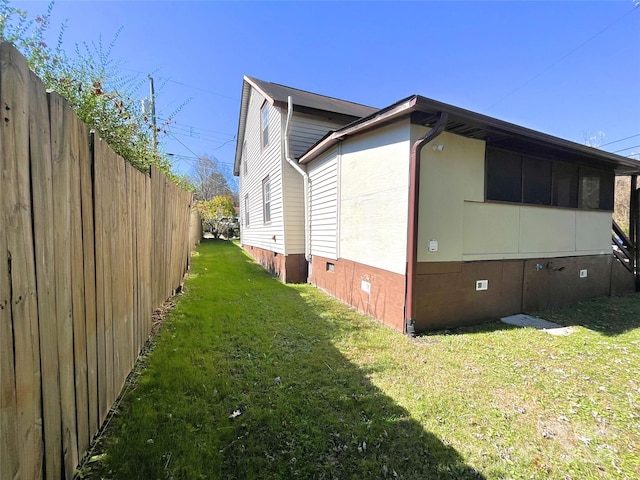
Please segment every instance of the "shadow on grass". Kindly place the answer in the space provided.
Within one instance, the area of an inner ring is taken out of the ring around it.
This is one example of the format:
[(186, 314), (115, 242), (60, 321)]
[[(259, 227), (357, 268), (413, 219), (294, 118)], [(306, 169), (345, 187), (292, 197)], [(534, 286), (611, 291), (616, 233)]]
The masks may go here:
[(538, 317), (566, 326), (580, 326), (607, 336), (615, 336), (623, 334), (640, 327), (640, 293), (609, 297), (599, 297), (570, 306), (561, 309), (535, 313)]
[[(529, 314), (558, 324), (562, 326), (580, 326), (607, 336), (615, 336), (623, 334), (640, 327), (640, 293), (626, 295), (598, 297), (565, 307), (546, 311), (530, 312)], [(424, 333), (419, 336), (427, 338), (433, 335), (450, 334), (454, 335), (465, 334), (488, 333), (496, 331), (503, 331), (522, 328), (496, 320), (477, 325), (453, 328)]]
[(334, 301), (329, 312), (326, 308), (327, 300), (303, 287), (288, 287), (275, 280), (231, 243), (208, 241), (201, 245), (185, 293), (162, 331), (155, 350), (135, 392), (125, 401), (107, 450), (112, 479), (126, 478), (323, 479), (481, 479), (485, 476), (464, 462), (464, 457), (410, 417), (409, 413), (379, 389), (335, 347), (334, 342), (360, 328), (347, 318), (355, 313)]

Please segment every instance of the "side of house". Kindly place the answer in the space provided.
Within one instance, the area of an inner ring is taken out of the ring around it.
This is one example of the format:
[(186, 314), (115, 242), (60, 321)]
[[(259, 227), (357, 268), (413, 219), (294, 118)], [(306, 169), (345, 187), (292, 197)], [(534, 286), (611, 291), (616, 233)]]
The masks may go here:
[(303, 176), (285, 159), (285, 131), (288, 113), (288, 97), (292, 97), (293, 105), (290, 133), (291, 156), (297, 156), (307, 150), (330, 131), (337, 129), (376, 109), (298, 90), (245, 76), (243, 83), (240, 117), (238, 129), (234, 174), (239, 176), (239, 191), (241, 226), (241, 245), (252, 257), (285, 282), (298, 283), (307, 281), (307, 238), (305, 222), (305, 197)]
[[(541, 157), (526, 151), (495, 149), (482, 140), (466, 138), (445, 131), (422, 149), (416, 276), (416, 330), (423, 330), (471, 323), (514, 313), (557, 307), (595, 296), (609, 294), (612, 256), (611, 235), (614, 168), (585, 166), (585, 162), (566, 162), (562, 156)], [(416, 140), (427, 131), (426, 127), (414, 126), (412, 137)]]
[[(556, 307), (611, 292), (635, 282), (640, 283), (636, 259), (623, 264), (614, 259), (611, 243), (614, 175), (638, 175), (640, 162), (554, 137), (414, 94), (380, 110), (247, 77), (244, 81), (234, 172), (239, 175), (242, 225), (241, 243), (248, 253), (285, 282), (309, 282), (363, 312), (401, 331), (412, 332), (470, 324), (504, 315)], [(632, 232), (639, 230), (638, 208), (630, 221)]]
[(403, 330), (407, 251), (407, 223), (410, 135), (410, 121), (406, 119), (370, 133), (348, 139), (338, 144), (308, 166), (311, 189), (310, 201), (311, 259), (309, 281), (320, 288), (362, 312), (379, 319), (399, 330)]
[[(303, 155), (299, 162), (307, 165), (310, 179), (311, 245), (310, 282), (349, 304), (402, 332), (409, 326), (417, 331), (471, 324), (504, 315), (561, 306), (587, 298), (611, 293), (613, 258), (611, 244), (614, 174), (640, 172), (639, 163), (415, 96), (411, 101), (401, 101), (331, 135)], [(452, 115), (418, 153), (418, 170), (411, 171), (412, 146), (435, 128), (436, 120), (449, 107)], [(415, 188), (417, 203), (412, 210), (411, 188)]]

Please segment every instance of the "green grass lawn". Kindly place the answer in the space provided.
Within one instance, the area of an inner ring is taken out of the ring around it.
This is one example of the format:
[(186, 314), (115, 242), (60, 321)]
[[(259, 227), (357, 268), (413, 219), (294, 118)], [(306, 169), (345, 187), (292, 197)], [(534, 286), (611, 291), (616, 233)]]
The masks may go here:
[(129, 389), (96, 453), (105, 453), (85, 471), (91, 478), (120, 479), (457, 479), (634, 479), (640, 477), (640, 295), (599, 299), (541, 316), (577, 329), (568, 337), (555, 337), (534, 329), (520, 329), (497, 323), (409, 339), (331, 299), (310, 285), (286, 286), (271, 277), (232, 243), (209, 241), (199, 246), (185, 289), (154, 342), (154, 349), (143, 361), (135, 385)]

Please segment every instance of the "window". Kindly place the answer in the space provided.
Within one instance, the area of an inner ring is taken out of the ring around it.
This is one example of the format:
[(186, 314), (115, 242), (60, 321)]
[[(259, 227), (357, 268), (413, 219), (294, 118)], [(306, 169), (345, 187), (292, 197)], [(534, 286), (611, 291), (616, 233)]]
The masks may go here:
[(523, 193), (523, 203), (542, 205), (551, 205), (552, 167), (552, 162), (548, 160), (529, 157), (523, 157), (522, 165)]
[(596, 169), (584, 167), (580, 169), (580, 208), (587, 209), (613, 210), (614, 177), (612, 173)]
[(486, 186), (486, 197), (491, 200), (513, 202), (520, 202), (522, 195), (521, 179), (522, 175), (522, 164), (519, 157), (513, 153), (501, 150), (491, 150), (487, 149)]
[(266, 101), (261, 108), (261, 145), (263, 148), (267, 146), (269, 142), (269, 132), (268, 128), (269, 116), (269, 111), (268, 109), (269, 105)]
[(561, 207), (574, 208), (578, 208), (578, 194), (579, 172), (579, 166), (562, 162), (554, 162), (553, 169), (553, 194), (552, 205)]
[(269, 223), (271, 220), (271, 210), (270, 206), (271, 202), (270, 179), (267, 176), (263, 181), (262, 185), (263, 203), (263, 209), (264, 223)]
[(613, 172), (527, 155), (487, 147), (486, 162), (486, 199), (491, 200), (536, 205), (546, 205), (569, 208), (613, 210), (613, 189), (614, 179)]
[(246, 153), (246, 141), (243, 142), (242, 152), (242, 156), (241, 158), (243, 166), (243, 174), (245, 177), (248, 173), (248, 167)]
[(250, 223), (249, 218), (249, 198), (248, 194), (246, 194), (244, 200), (244, 208), (245, 226), (247, 226), (248, 227)]

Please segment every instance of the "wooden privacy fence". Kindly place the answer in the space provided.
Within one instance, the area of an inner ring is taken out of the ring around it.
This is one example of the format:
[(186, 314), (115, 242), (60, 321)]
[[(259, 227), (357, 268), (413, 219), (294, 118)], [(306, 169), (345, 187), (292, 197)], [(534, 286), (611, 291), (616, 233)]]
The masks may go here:
[(27, 63), (14, 47), (4, 42), (0, 46), (0, 107), (2, 111), (0, 150), (0, 479), (70, 479), (78, 462), (99, 429), (151, 331), (151, 312), (177, 290), (188, 267), (190, 251), (200, 237), (189, 229), (200, 227), (191, 214), (192, 196), (170, 182), (154, 167), (150, 177), (134, 169), (97, 137), (93, 137), (60, 95), (46, 92), (42, 83), (28, 68)]

